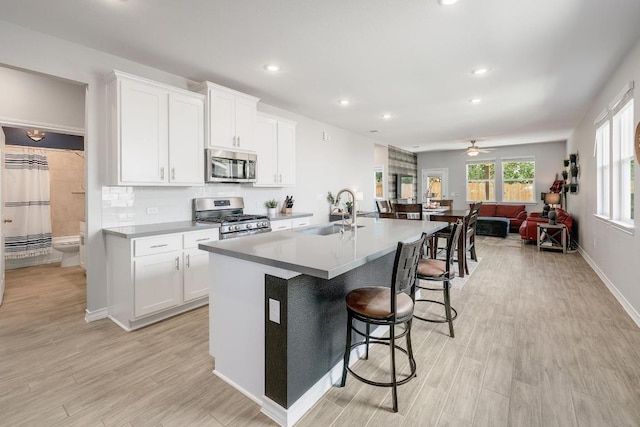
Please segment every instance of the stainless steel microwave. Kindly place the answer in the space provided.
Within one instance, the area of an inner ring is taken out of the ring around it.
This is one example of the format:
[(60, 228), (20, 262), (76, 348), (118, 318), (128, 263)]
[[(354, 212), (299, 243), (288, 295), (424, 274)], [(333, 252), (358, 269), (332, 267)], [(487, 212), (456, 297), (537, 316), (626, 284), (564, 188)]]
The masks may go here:
[(205, 182), (248, 183), (256, 181), (256, 171), (257, 155), (253, 153), (249, 153), (212, 149), (206, 149), (205, 153), (206, 165), (206, 173)]

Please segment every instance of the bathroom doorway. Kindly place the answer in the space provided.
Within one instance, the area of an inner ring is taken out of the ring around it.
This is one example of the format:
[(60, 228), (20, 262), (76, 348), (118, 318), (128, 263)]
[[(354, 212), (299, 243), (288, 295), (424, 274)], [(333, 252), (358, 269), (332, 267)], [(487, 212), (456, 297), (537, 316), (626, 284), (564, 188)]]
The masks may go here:
[[(60, 244), (65, 240), (77, 240), (80, 233), (80, 219), (84, 219), (86, 208), (86, 169), (84, 155), (84, 148), (86, 85), (43, 74), (0, 66), (0, 89), (4, 95), (0, 102), (0, 127), (14, 129), (13, 132), (24, 133), (24, 139), (30, 142), (39, 149), (47, 150), (46, 157), (51, 167), (50, 202), (55, 213), (51, 215), (53, 228), (50, 234), (51, 243), (55, 240)], [(50, 256), (41, 255), (7, 260), (5, 254), (4, 229), (0, 236), (0, 268), (3, 280), (6, 276), (5, 271), (19, 268), (28, 269), (35, 265), (54, 265), (62, 259), (62, 252), (54, 253)], [(6, 189), (3, 170), (5, 165), (4, 157), (8, 147), (0, 134), (0, 150), (2, 157), (0, 163), (0, 186), (4, 191), (0, 193), (0, 213), (3, 229), (6, 221), (12, 221), (7, 216), (4, 200)], [(51, 143), (60, 135), (65, 135), (80, 142), (80, 146), (45, 147), (42, 142)], [(10, 278), (0, 281), (0, 304), (7, 304), (10, 284)], [(23, 281), (38, 275), (10, 274), (13, 281), (20, 277), (18, 286), (30, 286)], [(86, 296), (86, 277), (83, 273), (82, 291)], [(72, 267), (78, 271), (83, 272), (79, 267)], [(12, 143), (11, 150), (17, 145)], [(70, 244), (66, 244), (65, 249), (69, 248)]]

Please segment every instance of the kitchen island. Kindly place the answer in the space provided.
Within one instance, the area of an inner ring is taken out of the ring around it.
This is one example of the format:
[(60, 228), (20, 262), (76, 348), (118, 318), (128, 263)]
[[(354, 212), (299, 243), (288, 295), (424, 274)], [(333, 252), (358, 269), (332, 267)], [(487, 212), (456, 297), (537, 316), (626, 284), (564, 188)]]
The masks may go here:
[(210, 354), (215, 357), (215, 373), (262, 406), (262, 411), (281, 425), (292, 425), (340, 378), (346, 326), (345, 295), (354, 288), (369, 285), (390, 286), (395, 251), (398, 241), (415, 241), (423, 232), (430, 234), (445, 227), (446, 223), (440, 222), (363, 218), (358, 221), (358, 227), (341, 232), (339, 223), (334, 228), (318, 226), (292, 231), (259, 234), (245, 238), (200, 244), (200, 249), (210, 252)]

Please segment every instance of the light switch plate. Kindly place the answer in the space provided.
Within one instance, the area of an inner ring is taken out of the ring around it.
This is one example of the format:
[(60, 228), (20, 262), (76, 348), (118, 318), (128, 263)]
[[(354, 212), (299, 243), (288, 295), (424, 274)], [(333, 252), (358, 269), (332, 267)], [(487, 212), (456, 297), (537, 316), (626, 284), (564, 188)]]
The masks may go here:
[(275, 323), (280, 324), (280, 302), (276, 300), (269, 298), (269, 320)]
[(157, 214), (158, 214), (158, 207), (147, 207), (146, 211), (148, 215)]

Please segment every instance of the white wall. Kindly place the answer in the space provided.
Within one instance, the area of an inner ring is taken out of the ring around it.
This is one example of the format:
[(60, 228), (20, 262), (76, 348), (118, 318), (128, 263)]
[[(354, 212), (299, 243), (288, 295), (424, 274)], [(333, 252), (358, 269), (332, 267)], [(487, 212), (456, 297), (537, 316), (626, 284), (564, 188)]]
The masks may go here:
[(637, 193), (640, 181), (638, 172), (640, 168), (636, 159), (635, 203), (636, 231), (632, 234), (620, 230), (594, 217), (596, 210), (596, 166), (593, 151), (595, 136), (594, 120), (630, 81), (635, 81), (634, 97), (635, 101), (635, 124), (640, 120), (640, 46), (639, 42), (614, 72), (592, 103), (587, 113), (568, 141), (568, 153), (578, 152), (580, 156), (579, 192), (574, 199), (572, 212), (578, 221), (580, 251), (616, 296), (638, 324), (640, 324), (640, 289), (638, 275), (638, 260), (640, 260), (640, 238), (638, 212), (640, 212), (640, 201)]
[(43, 124), (54, 124), (59, 126), (84, 129), (85, 109), (85, 89), (84, 85), (47, 76), (4, 67), (0, 67), (0, 115), (0, 119), (12, 118), (27, 122)]
[[(0, 40), (4, 40), (0, 53), (0, 64), (62, 78), (87, 85), (86, 106), (86, 156), (87, 274), (87, 310), (90, 317), (106, 308), (106, 266), (102, 228), (130, 222), (139, 224), (191, 219), (191, 198), (200, 196), (240, 194), (246, 197), (247, 211), (263, 208), (261, 203), (270, 198), (283, 199), (285, 195), (293, 194), (296, 200), (295, 210), (315, 213), (314, 221), (325, 223), (329, 209), (325, 199), (327, 191), (335, 192), (346, 186), (364, 192), (363, 209), (373, 209), (373, 147), (374, 141), (322, 123), (268, 106), (260, 106), (261, 110), (297, 120), (297, 187), (293, 189), (257, 189), (227, 185), (173, 189), (151, 188), (121, 188), (103, 187), (105, 180), (106, 115), (103, 77), (113, 69), (117, 69), (178, 87), (187, 88), (195, 83), (184, 78), (11, 24), (0, 20)], [(146, 206), (159, 206), (159, 215), (146, 215)], [(322, 131), (328, 132), (331, 141), (322, 141)], [(9, 111), (9, 115), (19, 116), (24, 113)], [(108, 200), (103, 211), (103, 198)], [(113, 207), (112, 200), (120, 200)]]
[[(502, 197), (501, 166), (502, 159), (521, 157), (534, 157), (536, 164), (536, 172), (535, 185), (536, 203), (529, 204), (526, 208), (528, 212), (542, 211), (543, 204), (539, 199), (540, 192), (548, 192), (557, 174), (561, 178), (561, 172), (564, 168), (563, 161), (566, 157), (566, 143), (562, 141), (545, 143), (517, 145), (512, 146), (500, 147), (489, 153), (482, 153), (476, 157), (472, 158), (460, 151), (425, 152), (418, 155), (418, 195), (423, 194), (422, 185), (422, 169), (448, 168), (449, 181), (448, 186), (448, 198), (454, 199), (454, 209), (462, 209), (468, 206), (466, 198), (466, 165), (468, 160), (490, 160), (496, 162), (496, 197), (500, 203)], [(572, 210), (572, 196), (569, 194), (569, 210)], [(454, 192), (457, 196), (451, 196)]]

